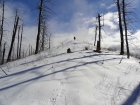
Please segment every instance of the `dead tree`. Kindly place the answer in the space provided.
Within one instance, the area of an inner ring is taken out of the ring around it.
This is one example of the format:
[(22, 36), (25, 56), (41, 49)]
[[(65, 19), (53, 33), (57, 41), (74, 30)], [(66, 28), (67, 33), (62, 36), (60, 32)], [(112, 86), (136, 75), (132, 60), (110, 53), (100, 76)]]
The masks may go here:
[[(2, 0), (1, 7), (2, 5), (2, 13), (0, 23), (0, 58), (2, 58), (2, 44), (4, 33), (4, 28), (3, 30), (4, 25), (4, 21), (5, 7), (5, 0)], [(0, 60), (0, 62), (1, 62), (1, 61)]]
[(49, 42), (49, 50), (51, 47), (51, 36), (52, 36), (50, 32), (49, 39), (48, 38)]
[(0, 29), (0, 49), (1, 49), (3, 37), (3, 31), (4, 23), (4, 19), (5, 9), (4, 11), (5, 5), (5, 0), (3, 0), (2, 3), (2, 17)]
[(5, 50), (6, 42), (4, 43), (3, 54), (1, 64), (5, 64), (4, 63), (5, 52), (6, 48)]
[(12, 37), (10, 48), (7, 59), (7, 62), (10, 62), (11, 61), (11, 57), (13, 46), (15, 39), (16, 34), (19, 21), (19, 17), (17, 13), (17, 10), (16, 13), (14, 25)]
[(103, 25), (101, 25), (101, 17), (102, 17), (99, 13), (97, 19), (98, 17), (98, 27), (99, 33), (98, 31), (99, 37), (99, 38), (97, 42), (97, 45), (96, 52), (100, 53), (101, 51), (101, 27), (104, 26), (104, 18), (103, 21)]
[(95, 36), (94, 47), (96, 44), (97, 32), (98, 26), (96, 26), (95, 31)]
[(47, 31), (46, 22), (43, 22), (42, 29), (42, 34), (41, 47), (41, 51), (44, 51), (45, 45), (45, 36), (47, 35)]
[(20, 25), (18, 28), (18, 37), (17, 50), (17, 59), (19, 59), (19, 39), (20, 29)]
[(121, 49), (120, 54), (121, 55), (125, 54), (124, 53), (124, 43), (123, 30), (122, 24), (122, 20), (121, 16), (122, 18), (121, 13), (122, 15), (121, 11), (120, 0), (117, 0), (116, 4), (117, 6), (118, 11), (119, 25), (120, 34), (121, 44), (121, 48), (120, 51)]
[(39, 11), (38, 22), (38, 29), (36, 41), (36, 45), (35, 54), (37, 54), (38, 53), (41, 46), (40, 43), (40, 39), (41, 35), (42, 27), (41, 27), (44, 22), (48, 21), (49, 15), (50, 14), (52, 14), (53, 13), (51, 9), (47, 6), (47, 2), (48, 3), (51, 1), (49, 0), (40, 0), (40, 3), (38, 7)]
[(19, 51), (19, 55), (18, 53), (19, 57), (20, 59), (21, 57), (21, 55), (22, 51), (21, 53), (22, 47), (22, 39), (23, 35), (22, 37), (23, 33), (23, 23), (21, 29), (21, 31), (20, 42)]
[(39, 44), (40, 38), (41, 26), (42, 16), (43, 6), (44, 0), (40, 0), (40, 4), (38, 8), (39, 10), (39, 14), (38, 27), (38, 31), (36, 41), (36, 45), (35, 54), (37, 54), (39, 50)]
[(123, 18), (124, 26), (125, 36), (126, 46), (127, 54), (127, 58), (131, 57), (130, 56), (129, 47), (128, 39), (128, 35), (127, 30), (128, 30), (127, 26), (126, 17), (126, 7), (125, 0), (122, 0), (122, 6)]
[(98, 45), (97, 52), (100, 52), (101, 48), (101, 24), (100, 20), (101, 16), (102, 15), (98, 14), (98, 18), (99, 26), (99, 41)]

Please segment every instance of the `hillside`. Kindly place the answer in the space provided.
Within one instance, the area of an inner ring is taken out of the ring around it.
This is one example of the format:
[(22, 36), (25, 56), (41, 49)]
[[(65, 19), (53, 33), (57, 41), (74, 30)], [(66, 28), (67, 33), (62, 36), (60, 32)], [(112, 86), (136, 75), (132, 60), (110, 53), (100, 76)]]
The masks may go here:
[[(67, 39), (60, 44), (50, 50), (45, 51), (37, 55), (33, 55), (29, 57), (0, 66), (0, 105), (123, 105), (121, 104), (128, 105), (140, 105), (140, 91), (139, 93), (140, 87), (140, 65), (137, 59), (133, 58), (127, 59), (126, 56), (121, 56), (114, 52), (104, 51), (99, 54), (93, 51), (94, 47), (89, 43), (81, 41), (74, 41)], [(72, 53), (66, 53), (67, 48), (72, 48)], [(89, 48), (89, 50), (84, 50), (85, 46)], [(8, 75), (4, 75), (3, 69)]]

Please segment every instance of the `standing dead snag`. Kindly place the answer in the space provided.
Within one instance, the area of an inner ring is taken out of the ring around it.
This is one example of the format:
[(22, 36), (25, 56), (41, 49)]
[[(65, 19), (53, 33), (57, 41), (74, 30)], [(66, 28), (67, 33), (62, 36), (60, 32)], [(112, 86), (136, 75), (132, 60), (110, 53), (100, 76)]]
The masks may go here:
[(119, 23), (120, 34), (121, 44), (121, 48), (120, 55), (123, 55), (124, 53), (124, 42), (123, 31), (122, 22), (121, 13), (121, 9), (120, 2), (119, 1), (121, 0), (117, 0), (116, 4), (117, 4), (118, 11)]
[(96, 41), (97, 33), (98, 26), (96, 26), (95, 31), (95, 36), (94, 47), (96, 45)]
[(100, 18), (101, 18), (100, 14), (98, 14), (98, 18), (99, 26), (99, 42), (97, 43), (98, 45), (97, 44), (98, 48), (97, 46), (97, 52), (100, 52), (101, 48), (101, 27)]
[[(131, 35), (130, 27), (129, 29), (129, 23), (131, 23), (135, 22), (133, 18), (128, 16), (134, 16), (136, 19), (136, 17), (135, 13), (128, 9), (133, 9), (131, 7), (132, 1), (129, 2), (129, 1), (126, 2), (125, 0), (121, 0), (117, 0), (116, 5), (117, 3), (119, 18), (119, 24), (120, 28), (121, 40), (121, 50), (120, 54), (122, 54), (123, 56), (124, 52), (124, 47), (122, 46), (124, 42), (123, 35), (124, 34), (125, 38), (126, 45), (127, 57), (128, 59), (130, 56), (129, 46), (128, 39), (128, 31)], [(120, 3), (119, 1), (120, 1), (122, 2)], [(122, 29), (124, 28), (124, 30)], [(123, 30), (124, 32), (123, 34)], [(123, 25), (123, 28), (122, 27)]]
[(37, 54), (39, 50), (39, 43), (40, 37), (41, 27), (42, 15), (43, 5), (43, 1), (45, 0), (40, 0), (40, 4), (38, 8), (39, 10), (39, 14), (38, 27), (38, 31), (36, 41), (36, 45), (35, 54)]
[(5, 0), (3, 0), (2, 3), (2, 18), (1, 22), (0, 26), (1, 24), (0, 29), (0, 51), (1, 49), (3, 36), (3, 32), (4, 20), (4, 15), (5, 11), (4, 13), (5, 4)]
[(21, 51), (22, 47), (21, 49), (22, 45), (22, 41), (23, 29), (23, 25), (22, 23), (21, 32), (20, 42), (19, 51), (19, 59), (21, 58), (21, 54), (22, 52)]
[[(2, 15), (1, 16), (2, 19), (0, 20), (0, 58), (2, 58), (2, 41), (3, 41), (4, 31), (3, 27), (4, 27), (4, 14), (5, 14), (5, 10), (4, 10), (5, 9), (5, 0), (2, 0), (1, 6), (2, 6)], [(1, 60), (1, 59), (0, 59)], [(1, 62), (1, 61), (0, 62)]]
[(19, 39), (20, 29), (20, 25), (18, 28), (18, 37), (17, 50), (17, 59), (19, 59)]
[[(42, 27), (45, 21), (45, 24), (46, 25), (47, 25), (46, 21), (47, 22), (49, 18), (49, 14), (52, 14), (53, 13), (51, 9), (47, 6), (47, 2), (48, 3), (51, 1), (49, 0), (40, 0), (40, 3), (38, 7), (39, 11), (38, 22), (38, 29), (36, 41), (36, 45), (35, 54), (39, 53), (39, 51), (43, 45), (42, 42), (40, 44), (40, 40), (43, 40), (39, 37), (41, 37), (41, 32), (43, 32), (43, 27)], [(46, 26), (45, 25), (46, 29), (44, 30), (48, 29), (48, 26)]]
[(41, 46), (41, 51), (44, 51), (45, 46), (45, 42), (46, 38), (45, 37), (47, 34), (47, 29), (46, 22), (43, 22), (42, 27), (41, 35), (42, 33), (41, 37), (42, 35)]
[(10, 62), (11, 61), (11, 57), (13, 46), (14, 43), (17, 30), (19, 19), (19, 17), (16, 10), (16, 13), (14, 25), (13, 33), (11, 42), (10, 49), (8, 55), (7, 62)]
[(128, 41), (128, 37), (126, 36), (128, 36), (127, 32), (128, 28), (127, 30), (126, 16), (126, 7), (125, 0), (122, 0), (123, 8), (122, 7), (123, 11), (123, 18), (124, 22), (123, 20), (124, 24), (124, 27), (125, 31), (124, 29), (125, 33), (125, 38), (126, 44), (127, 54), (127, 58), (131, 57), (130, 56), (129, 47)]
[(4, 63), (5, 51), (6, 49), (5, 50), (6, 41), (4, 44), (3, 53), (2, 60), (1, 64), (5, 64)]
[[(99, 34), (99, 38), (97, 42), (97, 47), (95, 51), (99, 53), (101, 52), (101, 27), (105, 25), (103, 24), (102, 26), (101, 23), (101, 17), (102, 17), (99, 13), (98, 16), (98, 26)], [(103, 22), (104, 24), (104, 20), (103, 18)]]

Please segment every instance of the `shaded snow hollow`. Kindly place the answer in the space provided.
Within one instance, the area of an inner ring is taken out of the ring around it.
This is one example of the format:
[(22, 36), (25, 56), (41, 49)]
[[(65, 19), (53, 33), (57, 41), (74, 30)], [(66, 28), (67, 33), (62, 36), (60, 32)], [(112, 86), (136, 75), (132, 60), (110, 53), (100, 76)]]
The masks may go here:
[[(95, 49), (90, 43), (77, 41), (65, 40), (57, 46), (48, 51), (45, 51), (37, 55), (33, 55), (29, 57), (0, 66), (0, 105), (139, 105), (140, 103), (140, 91), (139, 93), (140, 87), (140, 65), (136, 59), (132, 58), (127, 60), (125, 56), (121, 56), (117, 54), (112, 52), (104, 51), (99, 54), (94, 52), (90, 49)], [(73, 53), (66, 54), (67, 48), (71, 48)], [(83, 49), (88, 46), (90, 50), (84, 51)], [(8, 74), (7, 76), (2, 72), (2, 68)]]

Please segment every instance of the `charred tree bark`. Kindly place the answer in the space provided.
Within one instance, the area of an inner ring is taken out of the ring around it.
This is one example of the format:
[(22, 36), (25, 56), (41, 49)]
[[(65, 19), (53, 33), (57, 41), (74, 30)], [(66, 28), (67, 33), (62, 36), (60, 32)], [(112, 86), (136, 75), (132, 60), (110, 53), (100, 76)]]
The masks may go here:
[(51, 47), (51, 35), (50, 33), (49, 40), (49, 50)]
[(18, 37), (17, 50), (17, 59), (19, 59), (19, 37), (20, 31), (20, 27), (19, 25), (18, 32)]
[(97, 33), (98, 26), (96, 26), (95, 32), (95, 36), (94, 47), (96, 45), (96, 41)]
[(7, 62), (10, 62), (11, 61), (11, 57), (13, 46), (14, 43), (17, 30), (19, 19), (19, 15), (18, 17), (16, 13), (15, 20), (15, 22), (13, 32), (12, 39), (9, 52), (8, 55)]
[(131, 57), (130, 56), (129, 48), (128, 37), (126, 36), (128, 36), (127, 32), (127, 28), (126, 17), (126, 11), (125, 6), (126, 8), (125, 1), (126, 0), (122, 0), (123, 8), (122, 7), (123, 11), (123, 17), (124, 23), (124, 27), (125, 31), (124, 29), (125, 33), (125, 37), (126, 45), (127, 54), (127, 58)]
[(0, 30), (0, 48), (1, 50), (3, 36), (3, 32), (4, 20), (4, 15), (5, 11), (4, 13), (5, 4), (5, 0), (3, 0), (2, 3), (2, 17)]
[(100, 53), (101, 51), (101, 26), (100, 17), (101, 17), (99, 13), (98, 16), (98, 23), (99, 27), (98, 25), (99, 29), (99, 41), (97, 41), (97, 47), (96, 51)]
[(20, 40), (19, 53), (19, 58), (21, 58), (21, 51), (22, 47), (21, 49), (22, 45), (22, 41), (23, 29), (23, 25), (22, 23), (22, 27)]
[(29, 46), (29, 57), (31, 54), (30, 43)]
[(41, 27), (42, 15), (42, 11), (43, 7), (42, 9), (43, 5), (43, 0), (40, 0), (39, 12), (39, 16), (38, 27), (38, 31), (36, 41), (36, 46), (35, 53), (36, 55), (39, 51), (39, 48), (40, 44), (39, 46), (40, 37)]
[(117, 0), (117, 6), (118, 10), (119, 24), (120, 34), (121, 44), (121, 48), (120, 55), (124, 55), (124, 42), (123, 31), (122, 24), (121, 13), (121, 9), (119, 0)]
[(43, 25), (42, 36), (42, 44), (41, 48), (42, 46), (42, 51), (44, 51), (45, 43), (45, 39), (46, 29), (46, 25), (44, 21)]
[(2, 61), (1, 64), (5, 64), (4, 63), (5, 52), (6, 48), (5, 50), (6, 43), (5, 41), (3, 51)]

